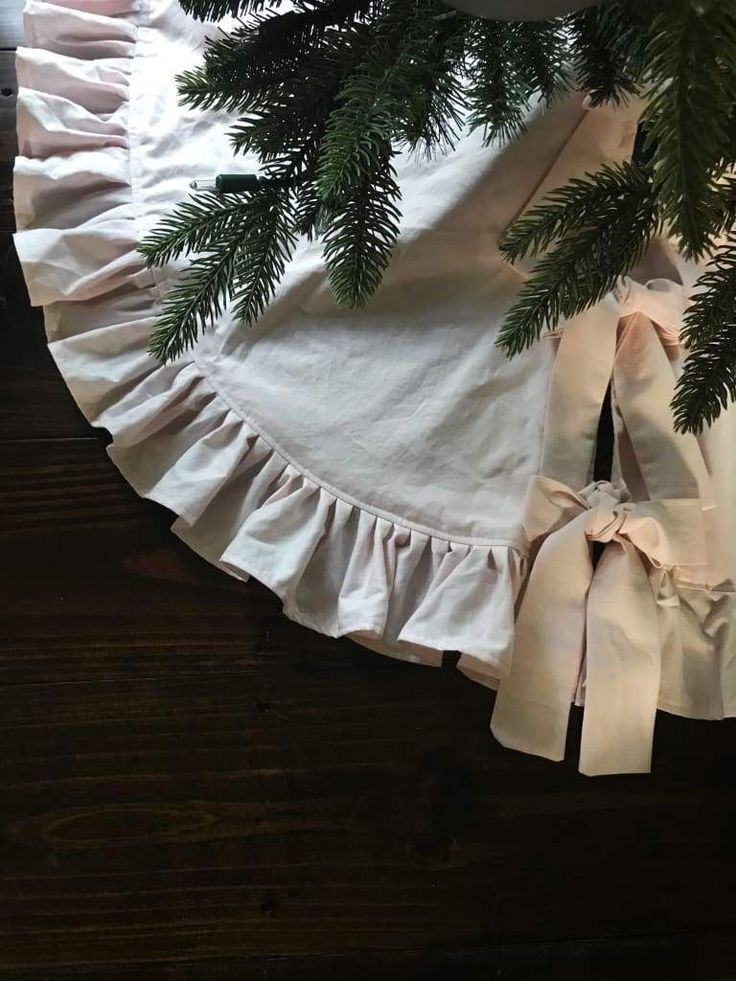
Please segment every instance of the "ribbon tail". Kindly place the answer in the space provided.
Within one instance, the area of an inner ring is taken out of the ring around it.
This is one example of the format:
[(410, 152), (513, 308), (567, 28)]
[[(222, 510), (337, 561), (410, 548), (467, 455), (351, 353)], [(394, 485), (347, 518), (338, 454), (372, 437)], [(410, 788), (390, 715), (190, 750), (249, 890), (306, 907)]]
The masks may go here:
[(534, 562), (518, 617), (513, 656), (509, 675), (500, 681), (491, 722), (491, 730), (496, 739), (505, 747), (557, 761), (564, 759), (569, 714), (577, 684), (584, 644), (585, 618), (585, 602), (592, 575), (592, 567), (588, 545), (584, 533), (585, 514), (581, 514), (577, 519), (555, 532), (544, 541)]
[(661, 649), (657, 604), (645, 569), (635, 547), (626, 541), (609, 542), (596, 569), (588, 598), (587, 625), (586, 692), (579, 769), (582, 774), (594, 775), (650, 772), (654, 729), (661, 674)]

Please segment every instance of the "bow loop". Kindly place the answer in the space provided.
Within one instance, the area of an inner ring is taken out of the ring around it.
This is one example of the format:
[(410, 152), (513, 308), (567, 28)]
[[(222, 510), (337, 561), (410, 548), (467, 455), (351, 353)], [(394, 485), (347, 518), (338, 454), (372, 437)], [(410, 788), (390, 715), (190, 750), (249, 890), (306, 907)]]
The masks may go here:
[[(596, 481), (577, 492), (555, 479), (537, 476), (530, 481), (525, 519), (526, 532), (538, 548), (517, 620), (517, 639), (509, 676), (500, 682), (492, 723), (494, 734), (505, 745), (554, 759), (563, 759), (569, 708), (578, 684), (583, 653), (586, 657), (585, 708), (580, 766), (583, 773), (643, 772), (649, 769), (661, 658), (656, 583), (675, 566), (705, 564), (706, 556), (701, 502), (694, 498), (631, 502), (624, 484)], [(595, 569), (587, 551), (591, 540), (607, 544)]]
[(627, 514), (631, 507), (628, 491), (622, 482), (614, 483), (607, 481), (595, 481), (584, 488), (579, 495), (589, 509), (585, 532), (587, 540), (607, 543), (618, 536), (626, 521)]
[(664, 499), (655, 501), (643, 501), (630, 506), (619, 532), (620, 537), (629, 541), (654, 568), (666, 570), (682, 566), (705, 566), (708, 561), (702, 505), (698, 499)]
[(536, 476), (531, 479), (527, 493), (524, 526), (529, 540), (534, 543), (551, 535), (584, 514), (584, 534), (588, 540), (604, 543), (626, 538), (655, 568), (670, 569), (675, 566), (694, 566), (707, 564), (704, 526), (701, 503), (696, 499), (669, 499), (654, 501), (632, 502), (623, 482), (594, 481), (577, 493), (568, 486), (551, 478)]
[(595, 541), (605, 544), (621, 536), (627, 523), (627, 518), (631, 505), (619, 504), (612, 506), (607, 503), (599, 503), (590, 513), (586, 530), (586, 536), (589, 541)]
[(530, 542), (534, 543), (569, 523), (587, 510), (586, 501), (565, 484), (553, 479), (542, 476), (532, 476), (527, 489), (523, 523), (525, 532)]
[(652, 322), (663, 344), (667, 346), (679, 345), (684, 315), (689, 303), (688, 293), (684, 286), (667, 279), (657, 278), (641, 283), (624, 275), (614, 291), (620, 307), (620, 315), (622, 319), (640, 313)]

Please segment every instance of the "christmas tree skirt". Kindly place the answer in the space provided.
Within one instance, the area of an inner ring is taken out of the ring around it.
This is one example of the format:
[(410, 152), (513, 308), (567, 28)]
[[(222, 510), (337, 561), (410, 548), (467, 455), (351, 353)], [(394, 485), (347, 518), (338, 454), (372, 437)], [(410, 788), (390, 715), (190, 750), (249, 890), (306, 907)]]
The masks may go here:
[[(43, 305), (50, 351), (85, 417), (112, 432), (109, 455), (138, 493), (163, 504), (179, 515), (172, 529), (190, 546), (233, 577), (256, 577), (281, 597), (286, 615), (326, 635), (352, 637), (377, 651), (435, 666), (445, 650), (460, 651), (459, 669), (498, 692), (492, 730), (505, 745), (560, 760), (571, 702), (586, 703), (581, 769), (589, 773), (648, 770), (656, 707), (692, 717), (720, 718), (736, 710), (736, 616), (731, 579), (736, 571), (736, 492), (732, 478), (735, 417), (730, 410), (700, 439), (673, 433), (668, 405), (681, 356), (677, 335), (693, 271), (665, 250), (668, 266), (626, 279), (599, 305), (510, 361), (493, 343), (526, 272), (498, 256), (498, 235), (522, 209), (571, 177), (628, 157), (637, 125), (634, 108), (589, 110), (577, 94), (529, 117), (527, 134), (510, 147), (483, 147), (480, 133), (464, 136), (455, 154), (430, 160), (400, 156), (396, 162), (402, 190), (402, 233), (394, 261), (375, 297), (361, 310), (338, 309), (329, 293), (317, 243), (301, 242), (269, 310), (254, 329), (221, 315), (189, 353), (166, 366), (145, 351), (164, 296), (186, 263), (148, 270), (136, 248), (142, 239), (188, 193), (191, 180), (259, 169), (256, 160), (232, 155), (226, 115), (178, 106), (174, 75), (193, 66), (218, 25), (195, 22), (171, 0), (29, 1), (24, 12), (28, 46), (17, 52), (19, 155), (15, 169), (16, 243), (33, 305)], [(613, 391), (616, 451), (611, 482), (590, 481), (597, 421), (609, 381)], [(589, 541), (601, 542), (604, 557), (593, 570)]]

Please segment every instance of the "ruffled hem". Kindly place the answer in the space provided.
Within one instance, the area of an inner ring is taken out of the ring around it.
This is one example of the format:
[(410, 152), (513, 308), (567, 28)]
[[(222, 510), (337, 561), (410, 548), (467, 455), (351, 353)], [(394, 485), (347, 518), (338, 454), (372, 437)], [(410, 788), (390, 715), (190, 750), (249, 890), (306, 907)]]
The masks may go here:
[(110, 457), (136, 491), (176, 512), (175, 533), (208, 561), (241, 580), (252, 575), (280, 596), (287, 616), (330, 637), (348, 635), (374, 650), (421, 663), (440, 665), (443, 649), (462, 652), (458, 668), (486, 684), (506, 672), (512, 644), (514, 604), (527, 567), (524, 554), (505, 544), (464, 544), (401, 524), (339, 497), (302, 471), (221, 398), (190, 355), (164, 367), (147, 355), (146, 346), (161, 301), (160, 288), (136, 251), (140, 231), (130, 175), (128, 105), (141, 12), (134, 0), (104, 0), (95, 4), (29, 1), (24, 12), (29, 47), (17, 52), (19, 152), (15, 168), (16, 245), (33, 305), (43, 305), (50, 350), (71, 392), (88, 421), (111, 431)]

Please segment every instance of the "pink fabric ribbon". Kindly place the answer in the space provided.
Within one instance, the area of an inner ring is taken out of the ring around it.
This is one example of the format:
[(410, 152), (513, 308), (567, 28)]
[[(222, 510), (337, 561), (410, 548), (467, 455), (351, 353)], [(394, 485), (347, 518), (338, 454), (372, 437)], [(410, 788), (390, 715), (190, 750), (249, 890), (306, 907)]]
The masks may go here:
[[(704, 562), (701, 503), (696, 499), (674, 499), (633, 503), (627, 500), (624, 488), (605, 482), (592, 483), (578, 493), (556, 480), (537, 476), (530, 484), (526, 507), (528, 537), (539, 546), (519, 613), (514, 658), (510, 676), (500, 683), (491, 728), (502, 745), (558, 761), (564, 757), (569, 711), (577, 688), (585, 650), (585, 708), (579, 770), (586, 774), (649, 772), (654, 724), (659, 689), (661, 658), (656, 587), (650, 580), (651, 571)], [(588, 545), (592, 540), (606, 544), (601, 558), (594, 570)]]
[[(500, 682), (490, 729), (504, 746), (559, 761), (563, 759), (571, 704), (583, 689), (585, 706), (579, 768), (586, 775), (650, 771), (654, 725), (659, 693), (662, 655), (658, 598), (672, 594), (670, 572), (674, 567), (705, 566), (708, 560), (703, 514), (708, 477), (695, 437), (674, 433), (669, 405), (675, 381), (662, 345), (676, 342), (687, 300), (683, 288), (667, 279), (640, 284), (627, 278), (600, 307), (564, 327), (548, 408), (542, 474), (529, 483), (524, 526), (535, 556), (518, 614), (510, 674)], [(600, 403), (609, 380), (650, 499), (632, 503), (623, 483), (595, 482), (575, 491), (589, 476)], [(593, 566), (590, 547), (593, 540), (605, 545), (597, 566)]]
[(640, 283), (627, 276), (622, 278), (615, 292), (620, 308), (620, 315), (622, 319), (638, 314), (647, 318), (655, 329), (663, 345), (672, 346), (679, 344), (683, 316), (689, 304), (689, 299), (682, 287), (666, 279), (652, 279), (645, 283)]

